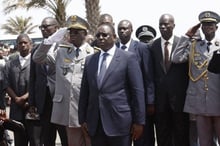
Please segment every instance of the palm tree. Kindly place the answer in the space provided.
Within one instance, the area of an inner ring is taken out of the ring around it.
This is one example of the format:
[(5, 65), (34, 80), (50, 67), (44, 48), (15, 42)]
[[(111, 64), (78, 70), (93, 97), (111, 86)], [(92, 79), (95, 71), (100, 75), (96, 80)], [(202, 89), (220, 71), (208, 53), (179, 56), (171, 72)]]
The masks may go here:
[(12, 34), (16, 35), (22, 33), (24, 33), (31, 34), (35, 32), (33, 31), (37, 26), (38, 25), (33, 25), (33, 23), (31, 23), (32, 17), (24, 18), (21, 16), (20, 17), (16, 16), (15, 19), (14, 19), (10, 17), (7, 21), (7, 23), (2, 25), (1, 28), (2, 29), (4, 29), (6, 34)]
[[(50, 12), (57, 20), (61, 26), (64, 26), (65, 25), (66, 17), (66, 9), (71, 0), (9, 0), (3, 0), (3, 4), (6, 4), (4, 11), (7, 14), (19, 8), (25, 8), (28, 10), (31, 8), (42, 8)], [(95, 33), (97, 27), (100, 14), (99, 0), (85, 0), (86, 13), (86, 17), (91, 27), (90, 28), (91, 33), (94, 34), (94, 31)]]
[(96, 31), (100, 15), (100, 11), (99, 0), (85, 0), (86, 13), (86, 17), (88, 21), (88, 22), (90, 25), (90, 33), (94, 35), (95, 31)]
[(4, 8), (4, 12), (7, 14), (19, 8), (26, 8), (28, 10), (32, 8), (42, 8), (46, 10), (54, 16), (57, 20), (61, 26), (63, 26), (65, 25), (66, 17), (66, 11), (65, 11), (67, 6), (71, 0), (30, 0), (12, 0), (14, 1), (3, 0), (3, 4), (6, 4), (6, 7)]

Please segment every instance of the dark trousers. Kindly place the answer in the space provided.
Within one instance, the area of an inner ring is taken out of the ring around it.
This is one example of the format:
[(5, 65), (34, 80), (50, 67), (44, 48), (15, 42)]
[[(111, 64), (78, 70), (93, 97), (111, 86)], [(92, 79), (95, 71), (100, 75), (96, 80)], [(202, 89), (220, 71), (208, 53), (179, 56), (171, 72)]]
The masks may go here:
[(146, 115), (146, 122), (144, 128), (144, 132), (142, 136), (138, 140), (134, 141), (134, 146), (154, 146), (155, 144), (155, 134), (154, 130), (155, 116), (153, 115)]
[(189, 146), (189, 117), (187, 113), (179, 112), (168, 111), (164, 112), (156, 113), (156, 119), (155, 123), (156, 127), (157, 141), (158, 146)]
[(91, 142), (92, 146), (131, 146), (131, 136), (130, 134), (123, 136), (107, 136), (104, 131), (103, 128), (103, 127), (100, 120), (99, 119), (99, 123), (98, 125), (96, 134), (93, 136), (91, 136)]
[(30, 145), (31, 146), (43, 146), (43, 144), (41, 138), (41, 132), (42, 128), (39, 120), (27, 120), (26, 123), (27, 121), (28, 130)]
[(66, 127), (61, 125), (54, 124), (50, 122), (51, 118), (52, 108), (52, 98), (50, 96), (49, 92), (47, 92), (47, 96), (45, 106), (44, 111), (41, 115), (40, 119), (42, 127), (42, 135), (41, 133), (43, 144), (44, 142), (44, 146), (55, 146), (56, 136), (56, 132), (58, 131), (62, 145), (63, 146), (68, 146), (68, 142), (67, 138)]

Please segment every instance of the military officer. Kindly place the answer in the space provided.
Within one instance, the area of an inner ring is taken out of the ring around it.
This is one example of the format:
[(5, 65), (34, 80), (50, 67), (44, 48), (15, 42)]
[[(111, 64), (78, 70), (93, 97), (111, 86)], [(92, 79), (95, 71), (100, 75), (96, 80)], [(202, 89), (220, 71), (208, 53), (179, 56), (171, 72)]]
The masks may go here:
[[(86, 35), (89, 28), (89, 24), (82, 18), (78, 16), (74, 15), (67, 19), (67, 24), (66, 28), (62, 28), (43, 42), (33, 55), (33, 60), (38, 63), (46, 63), (52, 68), (53, 66), (56, 75), (55, 84), (55, 88), (53, 100), (53, 107), (51, 119), (51, 122), (54, 123), (66, 126), (67, 133), (68, 139), (68, 146), (85, 146), (89, 145), (89, 139), (82, 131), (78, 122), (78, 108), (79, 94), (81, 83), (82, 74), (84, 67), (84, 62), (86, 57), (94, 52), (93, 48), (85, 41)], [(53, 42), (57, 42), (55, 47), (52, 50), (51, 44), (55, 43)]]
[(156, 31), (152, 26), (148, 25), (143, 25), (139, 27), (137, 28), (139, 29), (137, 29), (135, 34), (136, 36), (139, 40), (140, 41), (145, 43), (149, 43), (149, 42), (153, 41), (156, 36)]
[[(211, 72), (207, 69), (209, 65), (210, 61), (213, 56), (213, 52), (215, 52), (220, 49), (220, 39), (217, 39), (215, 34), (218, 27), (217, 25), (220, 21), (219, 16), (217, 13), (210, 11), (205, 11), (199, 14), (199, 19), (200, 23), (196, 25), (187, 31), (186, 36), (181, 37), (176, 49), (173, 54), (172, 58), (173, 62), (178, 63), (182, 62), (189, 61), (189, 82), (185, 104), (184, 111), (193, 114), (195, 114), (197, 123), (197, 128), (200, 146), (211, 146), (213, 141), (213, 133), (215, 133), (218, 138), (218, 142), (220, 142), (220, 95), (220, 89), (219, 91), (220, 83), (220, 75)], [(196, 32), (200, 27), (205, 37), (205, 38), (201, 40), (195, 40), (190, 45), (190, 39)]]

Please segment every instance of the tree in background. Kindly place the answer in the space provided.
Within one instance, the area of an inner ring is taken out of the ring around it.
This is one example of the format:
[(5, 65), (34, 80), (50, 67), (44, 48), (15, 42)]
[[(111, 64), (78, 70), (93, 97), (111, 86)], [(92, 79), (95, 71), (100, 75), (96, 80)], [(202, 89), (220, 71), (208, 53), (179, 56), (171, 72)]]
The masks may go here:
[(44, 9), (53, 15), (57, 20), (61, 26), (63, 26), (65, 25), (66, 17), (66, 8), (69, 3), (72, 0), (9, 0), (3, 0), (3, 4), (5, 5), (4, 12), (7, 14), (13, 11), (18, 9), (19, 8), (24, 8), (28, 10), (32, 8), (40, 8)]
[[(9, 0), (3, 0), (2, 4), (5, 5), (4, 12), (7, 14), (19, 8), (25, 8), (28, 10), (31, 8), (42, 8), (44, 9), (53, 15), (57, 20), (61, 26), (65, 26), (66, 16), (66, 11), (67, 5), (72, 1), (70, 0)], [(89, 24), (90, 24), (90, 33), (93, 34), (96, 30), (97, 27), (100, 14), (99, 0), (85, 0), (86, 16), (87, 19)]]
[(10, 34), (17, 35), (21, 33), (25, 33), (30, 34), (34, 33), (33, 29), (37, 27), (37, 25), (33, 25), (33, 23), (31, 23), (32, 17), (24, 18), (21, 16), (20, 17), (16, 16), (15, 19), (14, 19), (10, 17), (7, 21), (7, 23), (2, 25), (1, 28), (2, 29), (4, 29), (6, 34)]
[(90, 25), (90, 33), (94, 35), (94, 34), (96, 31), (100, 15), (100, 11), (99, 0), (85, 0), (86, 13), (86, 17), (88, 22)]

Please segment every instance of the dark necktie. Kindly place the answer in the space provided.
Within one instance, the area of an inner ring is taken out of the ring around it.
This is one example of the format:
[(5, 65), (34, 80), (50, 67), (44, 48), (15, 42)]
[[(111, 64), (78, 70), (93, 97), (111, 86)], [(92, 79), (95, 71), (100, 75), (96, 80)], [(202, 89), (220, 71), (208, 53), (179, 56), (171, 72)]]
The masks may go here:
[(210, 50), (210, 46), (212, 43), (211, 42), (207, 42), (207, 49), (208, 53)]
[(102, 57), (103, 56), (102, 62), (101, 60), (100, 71), (98, 77), (98, 86), (100, 87), (101, 84), (104, 76), (107, 69), (106, 58), (108, 55), (108, 53), (103, 53)]
[(169, 53), (168, 45), (169, 43), (167, 40), (164, 44), (164, 55), (165, 59), (164, 57), (166, 71), (168, 71), (168, 70), (170, 66)]
[(78, 57), (79, 55), (79, 50), (80, 52), (79, 48), (76, 48), (75, 52), (75, 56)]
[(128, 47), (126, 45), (122, 45), (121, 48), (122, 49), (124, 50)]

